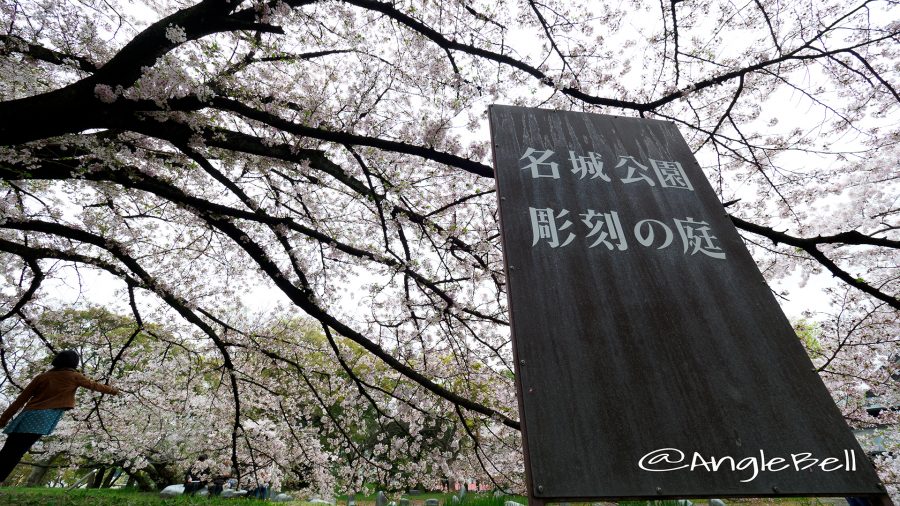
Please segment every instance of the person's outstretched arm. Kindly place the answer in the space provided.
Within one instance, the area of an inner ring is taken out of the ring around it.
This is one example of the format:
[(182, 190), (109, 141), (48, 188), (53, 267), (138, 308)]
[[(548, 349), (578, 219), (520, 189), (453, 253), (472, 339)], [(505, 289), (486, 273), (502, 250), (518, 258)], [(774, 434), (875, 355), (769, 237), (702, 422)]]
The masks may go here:
[(79, 386), (87, 388), (91, 390), (114, 395), (119, 395), (119, 389), (115, 387), (94, 381), (79, 373), (77, 373), (78, 381)]
[(26, 387), (0, 416), (0, 427), (5, 426), (16, 413), (24, 406), (37, 390), (38, 379), (34, 378)]

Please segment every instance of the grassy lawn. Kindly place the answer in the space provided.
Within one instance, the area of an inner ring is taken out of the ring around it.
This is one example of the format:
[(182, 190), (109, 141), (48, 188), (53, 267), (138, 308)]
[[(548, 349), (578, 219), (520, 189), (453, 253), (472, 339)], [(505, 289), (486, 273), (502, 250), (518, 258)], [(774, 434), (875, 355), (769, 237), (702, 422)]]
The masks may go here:
[[(0, 506), (122, 506), (156, 506), (161, 504), (175, 506), (195, 504), (210, 506), (259, 506), (286, 503), (275, 503), (252, 499), (230, 499), (180, 496), (172, 499), (161, 499), (158, 492), (140, 492), (129, 489), (77, 489), (70, 492), (63, 488), (30, 488), (10, 487), (0, 489)], [(286, 504), (303, 505), (300, 501)]]
[[(162, 499), (157, 492), (141, 492), (131, 489), (78, 489), (70, 492), (62, 488), (37, 488), (9, 487), (0, 489), (0, 506), (172, 506), (191, 505), (218, 506), (258, 506), (278, 504), (286, 504), (290, 506), (318, 506), (301, 500), (293, 501), (289, 503), (277, 503), (252, 499), (236, 498), (231, 499), (181, 496), (169, 499)], [(771, 498), (767, 499), (743, 499), (726, 501), (736, 506), (761, 506), (765, 505), (794, 506), (830, 506), (834, 504), (812, 498)], [(481, 494), (469, 493), (465, 501), (459, 506), (504, 506), (505, 501), (511, 500), (527, 505), (527, 499), (520, 496), (510, 496), (494, 497), (489, 494)], [(423, 506), (425, 499), (436, 498), (441, 506), (453, 506), (450, 494), (434, 493), (426, 493), (417, 495), (388, 494), (388, 499), (399, 503), (399, 497), (409, 498), (411, 506)], [(635, 502), (623, 502), (618, 506), (678, 506), (677, 501), (658, 501), (653, 503)], [(374, 503), (375, 495), (367, 496), (356, 495), (356, 502), (362, 506), (369, 506)], [(337, 501), (338, 506), (346, 505), (346, 496), (338, 496)], [(697, 506), (705, 506), (707, 502), (704, 498), (692, 501)], [(590, 503), (571, 503), (571, 506), (589, 506)]]
[[(276, 503), (252, 499), (236, 498), (227, 499), (217, 498), (180, 496), (168, 499), (162, 499), (157, 492), (139, 492), (133, 489), (80, 489), (69, 491), (63, 488), (40, 488), (9, 487), (0, 489), (0, 506), (156, 506), (160, 505), (173, 506), (190, 505), (219, 506), (257, 506), (279, 504), (287, 504), (291, 506), (318, 506), (304, 501), (298, 500), (287, 503)], [(494, 497), (489, 494), (476, 494), (470, 492), (462, 506), (503, 506), (505, 501), (510, 499), (527, 505), (527, 499), (519, 496)], [(451, 495), (443, 493), (425, 493), (417, 495), (403, 495), (399, 494), (388, 494), (388, 500), (398, 502), (401, 497), (409, 498), (411, 506), (422, 506), (425, 500), (431, 498), (438, 499), (440, 506), (452, 506)], [(356, 503), (362, 506), (374, 505), (375, 495), (368, 496), (356, 495)], [(337, 506), (346, 506), (346, 496), (337, 496)]]

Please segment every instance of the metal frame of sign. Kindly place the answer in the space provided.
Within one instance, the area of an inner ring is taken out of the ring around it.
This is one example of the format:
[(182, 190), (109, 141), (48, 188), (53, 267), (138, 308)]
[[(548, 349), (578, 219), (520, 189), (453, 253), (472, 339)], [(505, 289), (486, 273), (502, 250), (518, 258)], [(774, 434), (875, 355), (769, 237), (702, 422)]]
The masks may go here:
[(526, 478), (530, 503), (588, 500), (785, 496), (860, 496), (891, 504), (877, 475), (838, 410), (717, 197), (674, 124), (662, 121), (493, 105), (489, 111), (508, 298)]

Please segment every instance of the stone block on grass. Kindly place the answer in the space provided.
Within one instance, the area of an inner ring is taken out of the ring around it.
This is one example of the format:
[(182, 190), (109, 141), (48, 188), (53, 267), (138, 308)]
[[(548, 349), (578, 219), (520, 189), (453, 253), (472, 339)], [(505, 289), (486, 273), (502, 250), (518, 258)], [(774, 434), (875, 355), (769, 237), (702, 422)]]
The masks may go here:
[(184, 494), (184, 484), (174, 484), (166, 487), (160, 491), (160, 496), (165, 498), (169, 498), (178, 496)]

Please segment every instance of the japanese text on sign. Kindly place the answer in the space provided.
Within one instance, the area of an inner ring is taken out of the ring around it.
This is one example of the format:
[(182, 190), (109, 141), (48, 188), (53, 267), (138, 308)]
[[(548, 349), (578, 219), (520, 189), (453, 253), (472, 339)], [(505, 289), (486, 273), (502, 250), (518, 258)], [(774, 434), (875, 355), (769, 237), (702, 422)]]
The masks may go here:
[[(560, 248), (569, 245), (576, 237), (571, 220), (567, 219), (570, 215), (568, 209), (563, 209), (558, 212), (551, 208), (537, 208), (529, 207), (532, 229), (532, 248), (543, 242), (553, 248)], [(589, 208), (586, 213), (580, 213), (581, 221), (589, 231), (584, 237), (592, 241), (588, 249), (602, 244), (609, 250), (617, 249), (621, 251), (627, 250), (628, 246), (621, 221), (616, 210), (603, 213)], [(725, 253), (717, 243), (717, 238), (710, 233), (711, 229), (707, 222), (695, 220), (691, 217), (672, 220), (683, 245), (683, 253), (693, 255), (699, 253), (717, 259), (725, 259)], [(633, 228), (633, 234), (638, 243), (646, 248), (658, 244), (657, 249), (665, 249), (674, 242), (674, 233), (671, 227), (661, 220), (645, 219), (637, 222)]]
[[(647, 165), (640, 162), (632, 156), (619, 156), (613, 171), (618, 174), (625, 176), (617, 178), (623, 183), (644, 183), (650, 186), (657, 186), (657, 180), (661, 188), (676, 188), (694, 191), (691, 183), (679, 162), (650, 159), (649, 163), (656, 177), (656, 181), (648, 175), (650, 171)], [(559, 167), (558, 163), (552, 160), (555, 154), (553, 150), (539, 150), (528, 147), (520, 160), (527, 160), (526, 165), (520, 169), (530, 171), (532, 178), (543, 178), (560, 179)], [(574, 151), (569, 151), (569, 162), (571, 166), (571, 173), (577, 175), (581, 179), (601, 179), (606, 182), (612, 182), (611, 176), (604, 172), (604, 163), (598, 153), (590, 152), (585, 156), (577, 155)]]
[[(642, 183), (655, 187), (685, 189), (693, 192), (693, 187), (679, 162), (649, 159), (649, 167), (632, 156), (619, 156), (613, 172), (623, 184)], [(529, 207), (532, 230), (532, 248), (543, 242), (552, 248), (563, 248), (576, 240), (578, 227), (573, 227), (573, 220), (578, 219), (566, 209), (539, 208)], [(628, 250), (628, 242), (619, 216), (616, 211), (598, 212), (592, 208), (578, 215), (587, 232), (584, 238), (590, 242), (588, 249), (602, 244), (609, 250)], [(694, 255), (698, 253), (717, 259), (725, 259), (725, 253), (718, 244), (707, 222), (688, 218), (671, 220), (682, 244), (684, 253)], [(665, 249), (674, 242), (675, 235), (671, 226), (663, 221), (652, 219), (644, 219), (637, 222), (632, 229), (634, 237), (641, 246), (648, 247), (656, 245), (656, 249)], [(533, 179), (541, 178), (560, 179), (560, 165), (553, 160), (555, 152), (551, 150), (540, 150), (528, 147), (520, 159), (528, 162), (520, 169), (529, 171)], [(585, 157), (569, 149), (568, 158), (571, 172), (581, 180), (601, 179), (606, 182), (612, 182), (612, 177), (604, 171), (604, 163), (600, 155), (589, 151)], [(647, 174), (655, 174), (655, 180)]]

